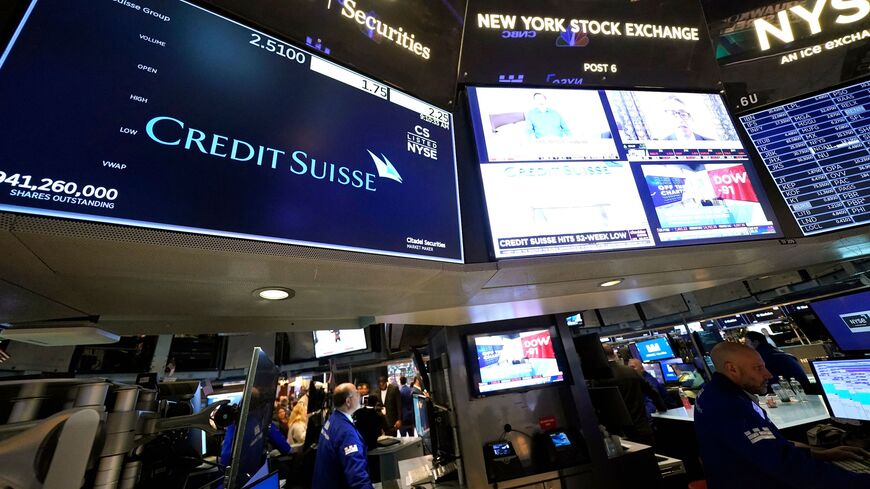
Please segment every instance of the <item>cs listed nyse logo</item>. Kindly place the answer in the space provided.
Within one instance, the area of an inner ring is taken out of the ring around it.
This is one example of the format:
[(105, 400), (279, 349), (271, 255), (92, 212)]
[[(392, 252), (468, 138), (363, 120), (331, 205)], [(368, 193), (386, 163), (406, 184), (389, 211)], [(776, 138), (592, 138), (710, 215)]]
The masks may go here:
[(437, 142), (431, 139), (429, 129), (416, 124), (412, 132), (407, 132), (407, 151), (411, 153), (425, 157), (433, 160), (437, 160)]

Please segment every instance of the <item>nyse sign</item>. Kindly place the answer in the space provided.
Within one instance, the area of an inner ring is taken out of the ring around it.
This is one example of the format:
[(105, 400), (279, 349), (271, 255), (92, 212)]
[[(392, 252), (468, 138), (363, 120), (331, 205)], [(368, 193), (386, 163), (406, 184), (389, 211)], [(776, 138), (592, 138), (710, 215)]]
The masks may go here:
[(771, 49), (771, 37), (777, 39), (783, 43), (789, 43), (794, 42), (796, 38), (793, 24), (808, 29), (811, 36), (821, 33), (824, 29), (822, 19), (823, 15), (837, 14), (833, 19), (833, 23), (842, 25), (855, 23), (865, 19), (870, 12), (870, 0), (829, 0), (816, 0), (811, 10), (803, 5), (797, 5), (777, 12), (775, 24), (765, 19), (755, 19), (754, 25), (760, 48), (763, 51)]

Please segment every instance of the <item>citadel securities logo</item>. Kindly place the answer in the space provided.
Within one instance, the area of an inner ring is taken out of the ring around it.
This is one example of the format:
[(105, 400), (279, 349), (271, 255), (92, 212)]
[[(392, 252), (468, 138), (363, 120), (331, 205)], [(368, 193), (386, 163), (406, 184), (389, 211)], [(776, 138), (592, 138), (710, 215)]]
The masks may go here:
[(375, 182), (378, 177), (403, 183), (403, 179), (395, 167), (382, 152), (380, 158), (367, 149), (376, 167), (376, 174), (342, 164), (320, 160), (301, 149), (290, 151), (254, 144), (238, 139), (189, 127), (181, 120), (167, 116), (158, 116), (149, 120), (144, 128), (147, 136), (156, 143), (167, 146), (178, 146), (187, 151), (197, 151), (208, 156), (230, 160), (236, 163), (245, 163), (278, 171), (288, 171), (297, 176), (310, 178), (332, 184), (370, 192), (376, 192)]

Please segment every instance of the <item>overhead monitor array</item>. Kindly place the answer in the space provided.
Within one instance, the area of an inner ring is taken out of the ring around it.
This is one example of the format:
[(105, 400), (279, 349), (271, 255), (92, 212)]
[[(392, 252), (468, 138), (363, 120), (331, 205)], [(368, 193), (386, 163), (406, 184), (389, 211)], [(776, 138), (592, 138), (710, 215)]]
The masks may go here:
[(469, 88), (470, 104), (495, 258), (503, 258), (769, 238), (781, 233), (734, 126), (718, 94), (653, 91), (563, 90), (528, 88), (477, 88)]
[[(484, 195), (479, 202), (469, 176), (462, 175), (473, 208), (485, 204), (494, 259), (730, 242), (784, 236), (717, 87), (718, 73), (701, 6), (707, 7), (727, 77), (739, 77), (739, 63), (789, 47), (775, 41), (772, 50), (760, 49), (749, 31), (727, 23), (736, 8), (673, 0), (631, 6), (600, 0), (574, 5), (544, 0), (531, 9), (524, 2), (480, 0), (462, 12), (463, 2), (453, 0), (410, 6), (385, 0), (315, 3), (293, 0), (279, 8), (273, 2), (150, 0), (139, 2), (89, 2), (70, 11), (43, 0), (33, 0), (0, 57), (0, 108), (17, 120), (0, 134), (0, 211), (5, 211), (446, 262), (465, 262), (452, 113), (441, 108), (452, 105), (461, 36), (465, 32), (461, 83), (502, 85), (467, 89)], [(866, 224), (870, 149), (865, 142), (870, 81), (758, 109), (766, 101), (753, 98), (737, 110), (755, 109), (740, 120), (804, 236)], [(779, 64), (796, 67), (791, 58), (820, 60), (823, 55), (788, 51)], [(608, 62), (583, 63), (582, 70), (564, 71), (583, 52)], [(640, 85), (688, 87), (682, 92), (620, 89)], [(469, 225), (467, 239), (483, 241), (486, 230)], [(793, 33), (807, 43), (822, 39), (798, 30)], [(773, 102), (798, 89), (792, 86), (768, 99)], [(859, 68), (841, 74), (844, 80), (863, 74)], [(870, 18), (861, 18), (842, 29), (863, 26)], [(823, 12), (822, 19), (837, 20), (835, 9)]]

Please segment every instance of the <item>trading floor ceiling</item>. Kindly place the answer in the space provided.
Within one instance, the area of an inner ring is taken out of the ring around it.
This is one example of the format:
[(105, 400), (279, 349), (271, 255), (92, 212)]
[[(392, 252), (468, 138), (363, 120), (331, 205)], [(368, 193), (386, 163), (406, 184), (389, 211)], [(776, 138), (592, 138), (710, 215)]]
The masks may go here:
[[(864, 228), (781, 244), (778, 240), (502, 261), (498, 263), (457, 265), (125, 227), (0, 213), (0, 323), (15, 323), (84, 316), (100, 316), (99, 325), (118, 334), (194, 333), (308, 330), (329, 327), (352, 327), (373, 322), (452, 325), (624, 305), (816, 265), (870, 255), (870, 235)], [(297, 293), (291, 300), (270, 302), (257, 298), (252, 291), (265, 286), (287, 286)], [(604, 290), (598, 284), (613, 277), (626, 279), (620, 286)]]

